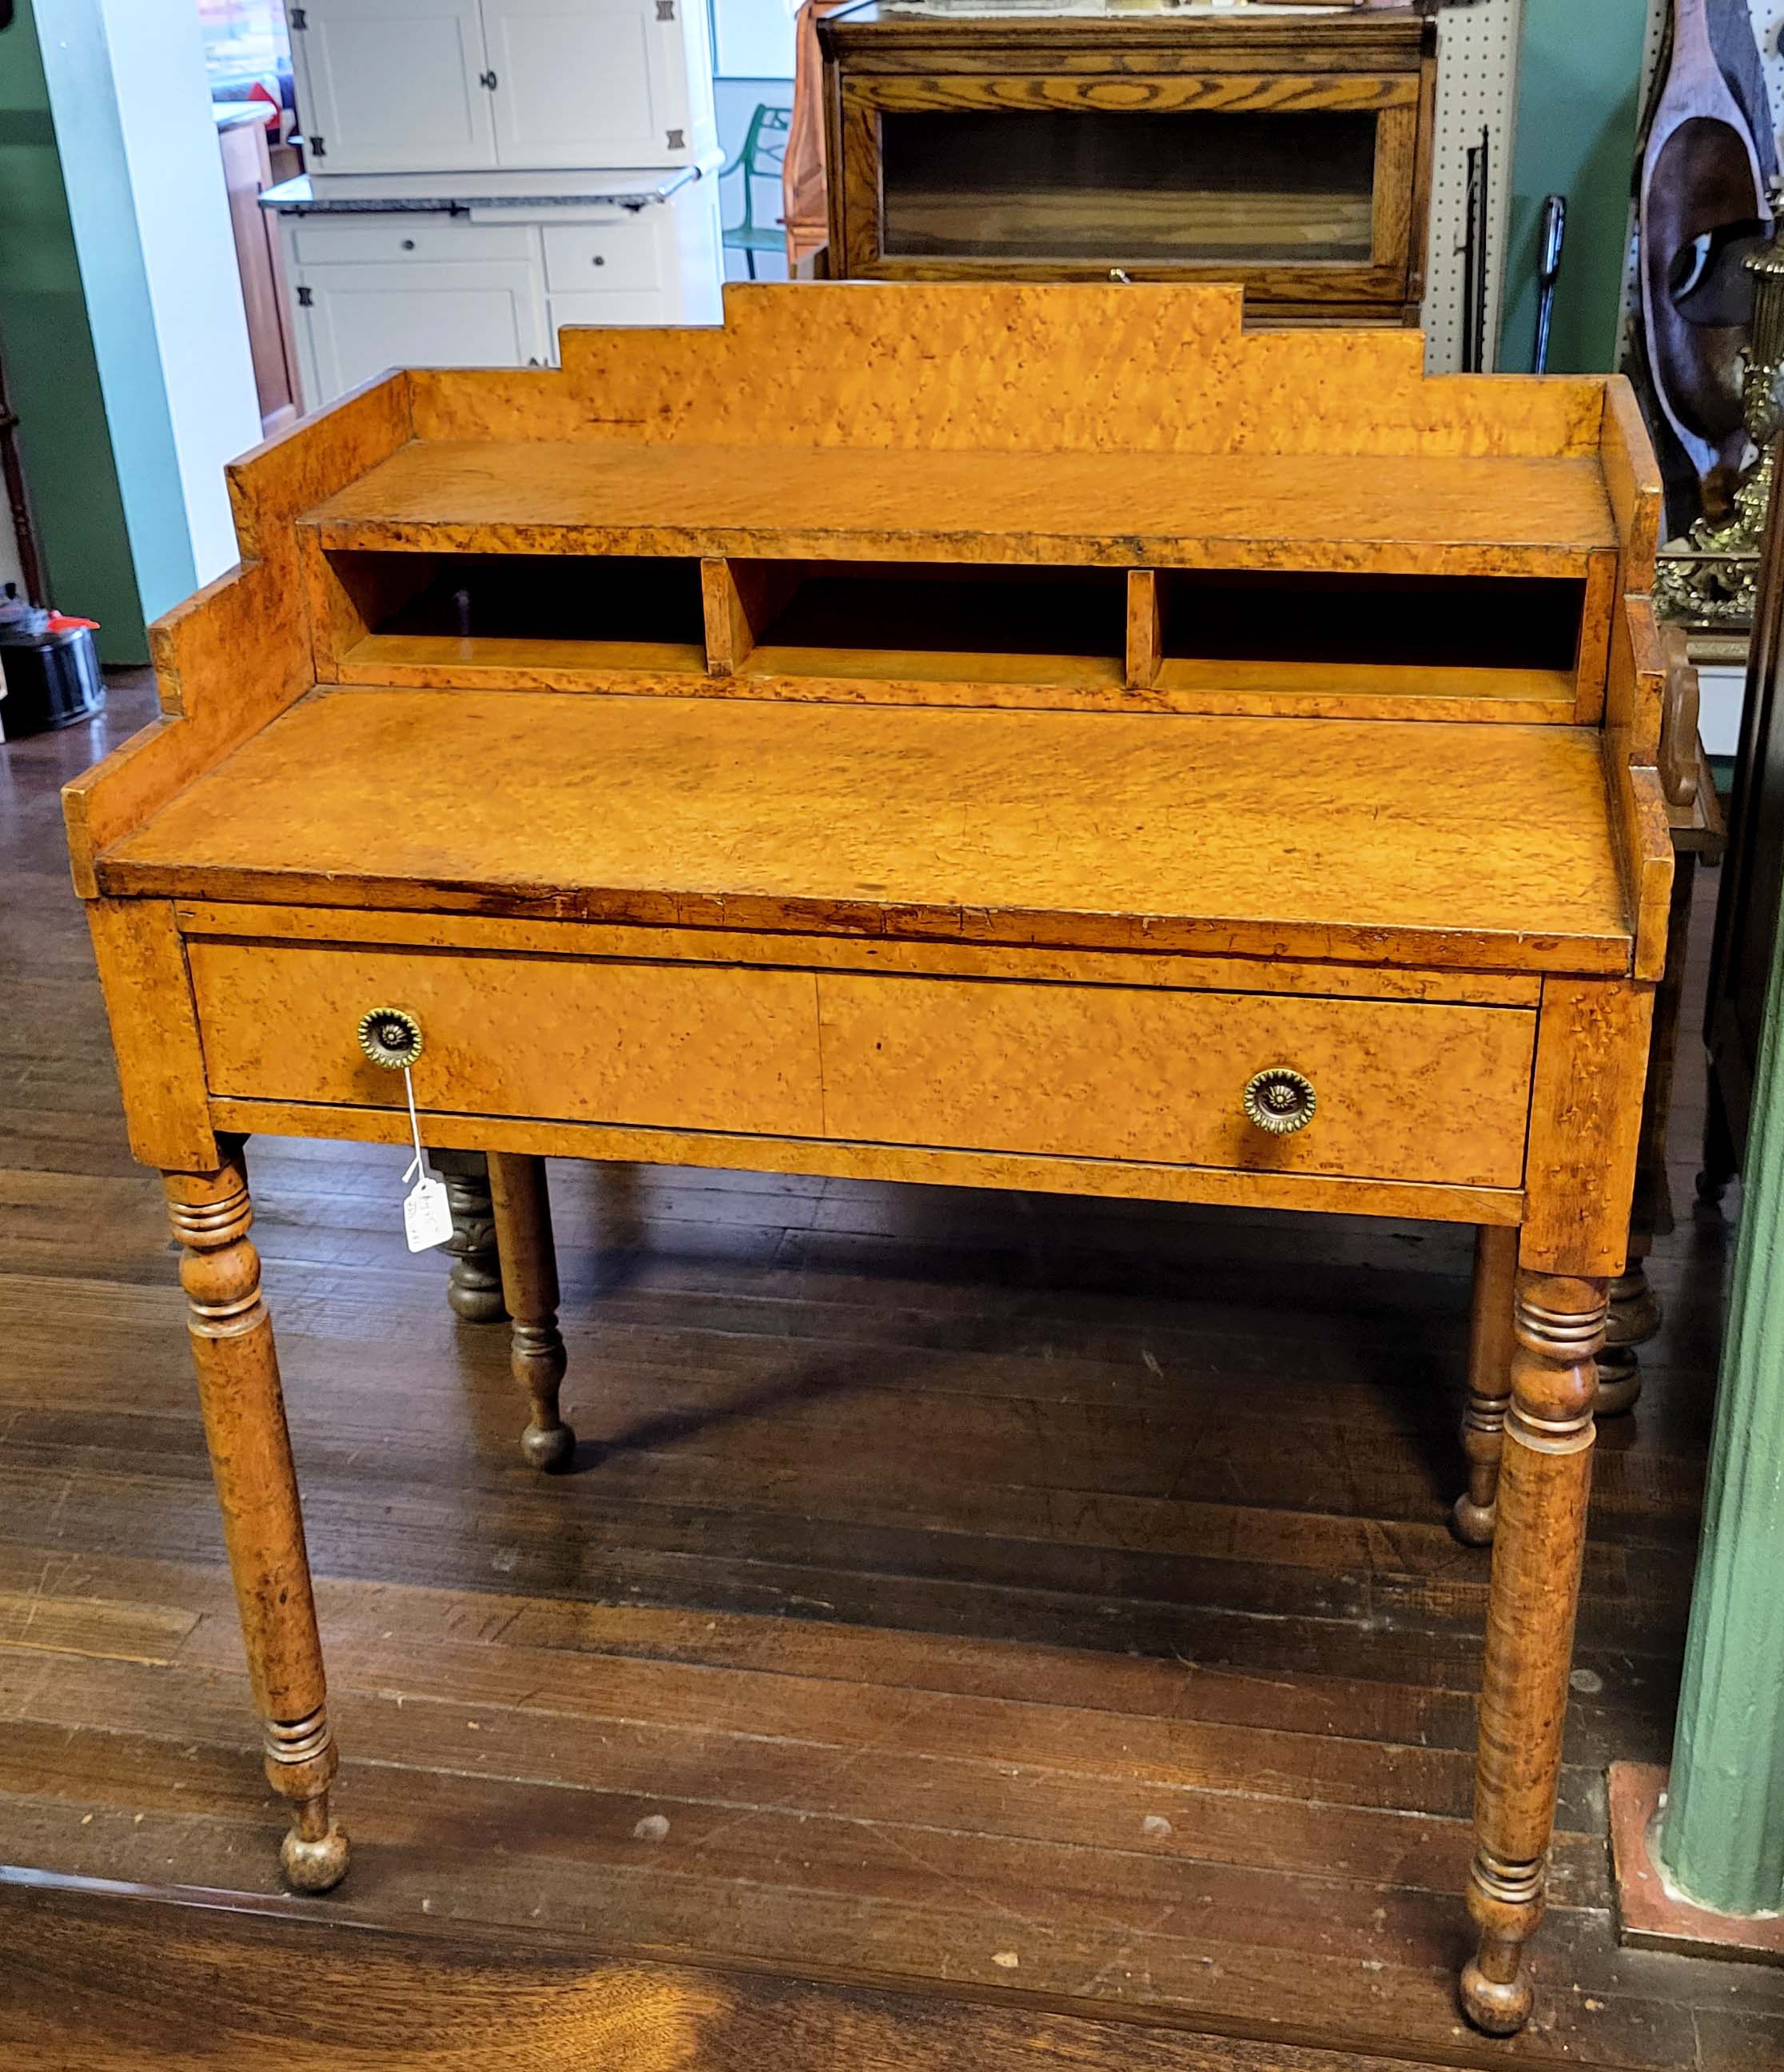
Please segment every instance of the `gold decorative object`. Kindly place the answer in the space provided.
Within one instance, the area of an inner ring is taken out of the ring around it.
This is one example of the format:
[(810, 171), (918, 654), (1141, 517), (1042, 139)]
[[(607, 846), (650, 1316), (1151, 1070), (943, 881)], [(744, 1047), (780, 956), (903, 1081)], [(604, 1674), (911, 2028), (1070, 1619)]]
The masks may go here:
[(1682, 541), (1662, 548), (1656, 571), (1654, 599), (1662, 617), (1691, 627), (1745, 631), (1753, 624), (1761, 539), (1770, 497), (1774, 444), (1784, 430), (1784, 249), (1776, 240), (1752, 253), (1744, 263), (1754, 281), (1754, 306), (1743, 390), (1745, 426), (1758, 452), (1735, 488), (1731, 513), (1720, 520), (1700, 519)]
[(1248, 1081), (1243, 1092), (1243, 1106), (1248, 1119), (1259, 1128), (1273, 1135), (1286, 1135), (1305, 1128), (1313, 1119), (1318, 1103), (1313, 1083), (1299, 1072), (1282, 1065), (1262, 1070)]
[(367, 1057), (375, 1064), (394, 1072), (412, 1066), (422, 1052), (423, 1038), (420, 1025), (413, 1016), (400, 1008), (384, 1007), (370, 1010), (358, 1024), (358, 1040)]

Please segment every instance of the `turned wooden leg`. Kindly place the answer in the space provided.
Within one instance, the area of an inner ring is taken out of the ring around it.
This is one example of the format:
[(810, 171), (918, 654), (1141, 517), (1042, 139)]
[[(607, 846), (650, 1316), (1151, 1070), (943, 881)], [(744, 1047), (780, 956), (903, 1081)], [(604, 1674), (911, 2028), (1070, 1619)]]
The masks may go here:
[(454, 1231), (445, 1248), (454, 1261), (448, 1281), (448, 1302), (455, 1314), (468, 1322), (505, 1322), (508, 1314), (504, 1301), (487, 1161), (483, 1154), (474, 1152), (434, 1151), (430, 1154), (432, 1165), (446, 1184)]
[(523, 1454), (535, 1466), (548, 1470), (566, 1463), (574, 1448), (574, 1433), (559, 1413), (559, 1395), (567, 1359), (556, 1315), (559, 1296), (545, 1161), (528, 1155), (490, 1153), (488, 1166), (504, 1297), (512, 1319), (512, 1368), (516, 1377), (529, 1392), (532, 1416), (520, 1441)]
[(325, 1683), (304, 1536), (270, 1322), (261, 1293), (260, 1259), (249, 1237), (253, 1215), (239, 1146), (226, 1143), (230, 1161), (216, 1173), (163, 1174), (173, 1228), (182, 1245), (181, 1272), (203, 1416), (256, 1707), (264, 1722), (266, 1773), (273, 1787), (293, 1803), (293, 1823), (281, 1848), (287, 1881), (301, 1891), (324, 1892), (339, 1882), (347, 1868), (348, 1840), (331, 1817), (329, 1790), (339, 1762), (327, 1718)]
[(1469, 2020), (1489, 2034), (1507, 2035), (1522, 2027), (1531, 2012), (1532, 1991), (1523, 1964), (1524, 1947), (1540, 1922), (1560, 1759), (1593, 1441), (1594, 1356), (1604, 1334), (1606, 1282), (1519, 1272), (1511, 1404), (1507, 1414), (1479, 1720), (1475, 1805), (1476, 1852), (1469, 1882), (1468, 1908), (1481, 1934), (1478, 1954), (1462, 1969), (1460, 2002)]
[(1467, 1544), (1485, 1547), (1494, 1538), (1503, 1429), (1511, 1385), (1513, 1317), (1519, 1234), (1515, 1227), (1477, 1227), (1467, 1400), (1461, 1432), (1468, 1466), (1468, 1486), (1455, 1503), (1452, 1520), (1457, 1536)]
[(1645, 1256), (1651, 1240), (1631, 1233), (1630, 1248), (1623, 1272), (1610, 1282), (1605, 1344), (1597, 1360), (1598, 1383), (1594, 1414), (1600, 1418), (1626, 1414), (1636, 1406), (1642, 1387), (1638, 1348), (1657, 1335), (1661, 1326), (1661, 1309), (1645, 1274)]

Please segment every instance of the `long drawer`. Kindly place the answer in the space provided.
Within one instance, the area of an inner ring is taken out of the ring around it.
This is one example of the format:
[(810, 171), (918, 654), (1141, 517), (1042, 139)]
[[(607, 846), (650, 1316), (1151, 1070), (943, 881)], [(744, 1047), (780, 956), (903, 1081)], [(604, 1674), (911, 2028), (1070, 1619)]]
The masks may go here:
[(238, 1097), (353, 1105), (402, 1105), (401, 1078), (372, 1062), (359, 1045), (360, 1019), (373, 1009), (397, 1007), (420, 1023), (424, 1047), (412, 1071), (417, 1106), (424, 1110), (764, 1134), (822, 1134), (814, 976), (771, 969), (192, 941), (188, 954), (212, 1092)]
[[(415, 1017), (424, 1038), (413, 1073), (418, 1107), (432, 1111), (1503, 1188), (1520, 1185), (1535, 1019), (1529, 1009), (1096, 985), (953, 979), (717, 964), (251, 943), (194, 939), (188, 951), (212, 1093), (231, 1098), (352, 1105), (400, 1105), (401, 1080), (364, 1056), (357, 1030), (369, 1009), (394, 1006)], [(1247, 1087), (1275, 1069), (1311, 1087), (1312, 1120), (1291, 1133), (1272, 1133), (1247, 1112)]]

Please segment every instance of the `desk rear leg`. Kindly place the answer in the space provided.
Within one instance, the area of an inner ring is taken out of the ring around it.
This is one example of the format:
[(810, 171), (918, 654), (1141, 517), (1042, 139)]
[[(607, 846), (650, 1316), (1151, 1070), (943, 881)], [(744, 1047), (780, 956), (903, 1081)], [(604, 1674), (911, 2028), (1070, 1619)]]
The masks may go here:
[(1461, 1433), (1468, 1466), (1468, 1486), (1453, 1507), (1453, 1526), (1457, 1536), (1469, 1545), (1486, 1546), (1493, 1540), (1506, 1415), (1511, 1396), (1514, 1304), (1519, 1238), (1516, 1227), (1482, 1226), (1477, 1227), (1467, 1401)]
[(512, 1362), (515, 1377), (528, 1392), (532, 1413), (520, 1441), (523, 1454), (535, 1467), (549, 1470), (565, 1465), (573, 1452), (575, 1434), (560, 1414), (560, 1392), (566, 1367), (565, 1349), (556, 1319), (559, 1293), (545, 1160), (529, 1155), (491, 1152), (488, 1156), (489, 1179), (505, 1303), (512, 1319)]
[(293, 1803), (293, 1824), (281, 1848), (286, 1880), (299, 1891), (324, 1892), (339, 1882), (348, 1865), (348, 1842), (331, 1814), (330, 1787), (339, 1763), (327, 1720), (324, 1675), (305, 1539), (270, 1321), (261, 1295), (260, 1258), (249, 1236), (253, 1215), (239, 1141), (222, 1140), (228, 1161), (216, 1172), (163, 1174), (173, 1228), (182, 1245), (181, 1273), (203, 1416), (256, 1707), (263, 1720), (266, 1772), (272, 1786)]
[(486, 1157), (478, 1152), (430, 1150), (430, 1162), (446, 1183), (454, 1233), (445, 1248), (453, 1259), (448, 1284), (448, 1302), (454, 1314), (467, 1322), (505, 1322), (508, 1314), (504, 1302)]

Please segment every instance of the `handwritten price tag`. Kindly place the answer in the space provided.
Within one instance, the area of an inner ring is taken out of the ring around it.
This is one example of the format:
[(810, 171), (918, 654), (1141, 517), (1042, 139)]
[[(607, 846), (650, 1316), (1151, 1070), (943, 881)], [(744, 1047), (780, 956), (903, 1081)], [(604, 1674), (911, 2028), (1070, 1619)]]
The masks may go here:
[(425, 1174), (404, 1199), (403, 1211), (406, 1241), (410, 1252), (417, 1252), (441, 1244), (452, 1236), (453, 1227), (446, 1184), (430, 1174)]

